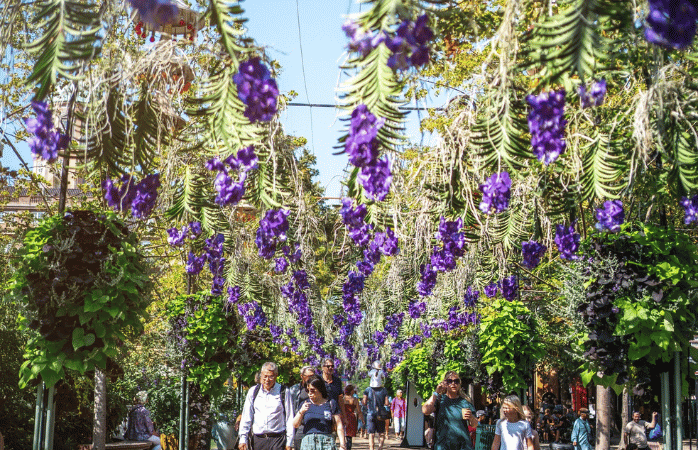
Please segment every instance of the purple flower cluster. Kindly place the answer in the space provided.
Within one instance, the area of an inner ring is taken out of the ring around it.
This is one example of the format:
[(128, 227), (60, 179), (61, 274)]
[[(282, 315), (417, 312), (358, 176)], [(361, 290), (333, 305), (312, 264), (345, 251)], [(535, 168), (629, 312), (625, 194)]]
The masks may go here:
[(465, 235), (461, 230), (463, 226), (463, 222), (461, 217), (454, 221), (447, 221), (442, 215), (436, 236), (441, 242), (441, 246), (434, 247), (428, 264), (421, 265), (420, 269), (421, 277), (417, 287), (418, 294), (423, 297), (431, 295), (432, 291), (436, 284), (438, 272), (449, 272), (455, 269), (457, 258), (462, 257), (465, 253)]
[(511, 179), (508, 172), (505, 171), (500, 173), (495, 173), (488, 178), (487, 181), (479, 186), (482, 193), (482, 197), (479, 209), (484, 213), (489, 213), (492, 208), (498, 213), (508, 209), (511, 192)]
[(534, 156), (546, 166), (556, 160), (566, 149), (564, 138), (566, 122), (564, 118), (565, 100), (565, 89), (543, 93), (538, 96), (531, 95), (527, 96), (527, 101), (532, 108), (528, 116), (528, 122)]
[(348, 234), (357, 246), (363, 247), (369, 242), (371, 237), (370, 235), (372, 228), (369, 224), (365, 223), (364, 219), (367, 213), (366, 204), (359, 204), (355, 209), (353, 206), (353, 200), (350, 198), (344, 198), (342, 201), (342, 207), (340, 211), (343, 221), (347, 228)]
[(379, 158), (379, 151), (378, 130), (384, 125), (384, 118), (379, 119), (369, 111), (366, 105), (360, 104), (352, 112), (348, 136), (345, 141), (345, 150), (349, 156), (350, 163), (361, 169), (358, 178), (365, 190), (368, 198), (378, 201), (383, 200), (389, 192), (392, 181), (390, 162), (387, 157)]
[(540, 260), (547, 250), (546, 246), (530, 239), (528, 242), (522, 242), (522, 252), (523, 260), (522, 264), (527, 268), (532, 270), (536, 268), (540, 264)]
[(105, 199), (110, 207), (118, 211), (126, 211), (131, 210), (134, 217), (139, 218), (144, 218), (148, 217), (154, 208), (157, 198), (157, 189), (161, 186), (159, 174), (152, 174), (147, 176), (137, 184), (129, 175), (124, 175), (121, 179), (121, 186), (118, 188), (116, 183), (110, 179), (105, 180), (102, 184), (105, 194)]
[(492, 283), (489, 285), (485, 286), (484, 291), (485, 295), (489, 298), (493, 298), (497, 295), (498, 289), (499, 287), (497, 283)]
[(683, 197), (681, 198), (680, 203), (685, 209), (685, 215), (684, 220), (685, 224), (689, 224), (693, 222), (698, 220), (698, 194), (691, 198)]
[(128, 0), (132, 7), (136, 9), (138, 12), (142, 21), (150, 24), (154, 26), (161, 26), (173, 23), (178, 14), (178, 6), (169, 0)]
[(265, 327), (267, 323), (267, 318), (261, 306), (256, 301), (252, 301), (244, 304), (238, 304), (238, 312), (244, 319), (248, 330), (252, 331), (259, 327)]
[[(258, 167), (258, 159), (254, 151), (254, 146), (249, 146), (238, 151), (237, 155), (231, 155), (221, 162), (218, 158), (214, 158), (206, 162), (206, 168), (211, 171), (216, 170), (218, 174), (215, 179), (214, 184), (217, 194), (215, 201), (221, 206), (232, 205), (236, 205), (243, 197), (245, 193), (245, 188), (244, 184), (246, 180), (248, 172)], [(238, 172), (238, 181), (234, 182), (233, 171)]]
[(464, 311), (459, 311), (459, 306), (453, 306), (449, 311), (447, 325), (445, 328), (445, 331), (457, 330), (463, 327), (468, 325), (477, 323), (477, 314)]
[(384, 332), (391, 336), (395, 339), (397, 339), (399, 333), (399, 329), (404, 319), (405, 314), (404, 313), (396, 313), (386, 317), (386, 324), (384, 328)]
[(693, 41), (696, 31), (696, 22), (698, 19), (698, 10), (695, 5), (689, 0), (649, 0), (650, 13), (646, 19), (647, 25), (645, 29), (645, 39), (651, 43), (668, 48), (682, 49), (690, 45)]
[(385, 41), (386, 46), (394, 53), (387, 60), (387, 65), (394, 70), (408, 70), (410, 66), (419, 67), (428, 63), (430, 59), (428, 42), (434, 37), (434, 33), (428, 25), (428, 16), (425, 14), (418, 17), (416, 21), (404, 20), (398, 28), (394, 37), (388, 37)]
[(201, 223), (197, 221), (188, 223), (190, 224), (183, 226), (181, 230), (178, 230), (175, 226), (167, 230), (168, 236), (167, 240), (169, 245), (176, 247), (182, 246), (186, 238), (193, 240), (197, 238), (201, 233)]
[(580, 239), (580, 235), (574, 231), (574, 223), (567, 228), (564, 224), (556, 225), (556, 233), (554, 241), (556, 244), (560, 253), (561, 258), (569, 260), (575, 260), (579, 258), (575, 253), (576, 253), (579, 247)]
[(595, 213), (596, 218), (598, 221), (595, 226), (600, 231), (607, 230), (613, 232), (613, 233), (618, 232), (625, 219), (625, 214), (621, 200), (609, 200), (604, 202), (603, 208), (598, 208)]
[(367, 32), (359, 28), (357, 24), (350, 20), (348, 20), (342, 25), (342, 29), (350, 40), (348, 47), (349, 51), (360, 53), (363, 57), (367, 56), (385, 40), (385, 35), (381, 32), (373, 33)]
[(518, 287), (518, 277), (514, 275), (511, 276), (502, 280), (501, 280), (500, 284), (502, 295), (505, 299), (509, 301), (513, 301), (517, 297)]
[(271, 76), (269, 70), (261, 62), (260, 57), (254, 57), (248, 61), (241, 63), (239, 68), (239, 72), (232, 77), (237, 86), (239, 99), (247, 106), (243, 114), (253, 123), (259, 121), (270, 121), (277, 111), (277, 99), (279, 92), (276, 82)]
[(277, 344), (281, 344), (283, 341), (281, 336), (283, 331), (283, 328), (274, 324), (269, 323), (269, 327), (270, 333), (271, 334), (273, 343)]
[(466, 291), (464, 295), (463, 301), (465, 308), (475, 308), (478, 300), (480, 296), (480, 291), (474, 291), (470, 285)]
[(221, 295), (225, 280), (223, 276), (224, 271), (225, 259), (223, 256), (223, 250), (224, 236), (221, 234), (217, 234), (205, 240), (204, 255), (209, 264), (209, 269), (213, 277), (211, 291), (211, 295), (216, 296)]
[(606, 92), (607, 92), (607, 85), (605, 79), (602, 79), (592, 84), (590, 91), (588, 93), (585, 85), (579, 85), (579, 94), (583, 108), (588, 108), (594, 106), (599, 106), (603, 104)]
[(258, 255), (265, 259), (271, 259), (277, 251), (277, 244), (286, 241), (286, 231), (288, 231), (289, 225), (287, 218), (290, 213), (290, 210), (268, 210), (264, 218), (260, 220), (260, 225), (256, 233), (256, 237), (255, 242), (258, 248)]
[(426, 310), (426, 302), (422, 301), (421, 302), (415, 301), (411, 301), (408, 307), (408, 313), (411, 318), (416, 319), (420, 318)]
[(29, 141), (29, 146), (32, 154), (45, 160), (50, 163), (57, 159), (59, 151), (66, 149), (70, 141), (70, 137), (62, 134), (54, 129), (53, 124), (52, 112), (48, 107), (47, 103), (32, 101), (31, 105), (36, 115), (36, 118), (26, 118), (25, 122), (28, 132), (36, 135)]

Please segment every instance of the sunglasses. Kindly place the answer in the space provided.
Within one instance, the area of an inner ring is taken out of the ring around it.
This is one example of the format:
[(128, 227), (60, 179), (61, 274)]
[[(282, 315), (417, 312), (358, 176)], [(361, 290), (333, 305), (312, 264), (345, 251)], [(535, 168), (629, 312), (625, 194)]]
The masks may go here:
[(445, 382), (447, 384), (458, 384), (462, 381), (458, 379), (446, 379)]
[(334, 365), (324, 365), (324, 367), (329, 368), (334, 368)]

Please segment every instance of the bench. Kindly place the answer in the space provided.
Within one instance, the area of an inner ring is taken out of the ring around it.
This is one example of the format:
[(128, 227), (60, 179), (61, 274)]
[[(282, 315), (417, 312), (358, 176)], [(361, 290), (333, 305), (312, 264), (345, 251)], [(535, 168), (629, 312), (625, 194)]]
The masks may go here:
[[(105, 450), (149, 450), (154, 446), (152, 442), (144, 441), (118, 441), (105, 444)], [(78, 446), (78, 450), (93, 450), (93, 444), (82, 444)]]

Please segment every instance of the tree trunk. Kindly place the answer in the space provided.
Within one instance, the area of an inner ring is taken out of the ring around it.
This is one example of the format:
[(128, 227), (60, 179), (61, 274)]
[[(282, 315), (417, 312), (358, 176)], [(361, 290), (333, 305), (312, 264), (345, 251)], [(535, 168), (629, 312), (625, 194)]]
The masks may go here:
[[(630, 397), (627, 386), (623, 389), (622, 400), (621, 425), (623, 427), (630, 422), (632, 413), (630, 406)], [(624, 447), (624, 443), (622, 437), (623, 430), (621, 428), (621, 442), (618, 447)]]
[(106, 413), (107, 409), (106, 386), (106, 377), (103, 371), (96, 367), (95, 374), (94, 409), (93, 436), (93, 450), (104, 450), (106, 441)]
[(596, 401), (596, 450), (609, 450), (610, 446), (611, 412), (611, 401), (612, 397), (610, 388), (606, 388), (597, 384)]

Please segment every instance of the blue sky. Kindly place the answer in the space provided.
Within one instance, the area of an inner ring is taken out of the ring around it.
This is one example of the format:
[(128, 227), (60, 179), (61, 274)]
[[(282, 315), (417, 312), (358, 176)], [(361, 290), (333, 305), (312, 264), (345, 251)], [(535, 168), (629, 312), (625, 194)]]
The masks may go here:
[[(334, 104), (339, 72), (339, 66), (348, 39), (340, 28), (346, 19), (347, 13), (358, 13), (360, 5), (350, 0), (274, 0), (255, 1), (249, 0), (242, 3), (248, 21), (246, 25), (250, 36), (266, 49), (268, 56), (279, 61), (283, 70), (277, 81), (281, 92), (296, 91), (298, 95), (294, 103)], [(331, 155), (337, 151), (333, 148), (341, 134), (344, 125), (336, 117), (338, 110), (327, 108), (290, 107), (281, 114), (281, 121), (287, 134), (307, 137), (309, 149), (318, 157), (319, 183), (325, 188), (328, 197), (340, 196), (347, 160), (346, 155)], [(422, 142), (417, 112), (412, 111), (407, 116), (406, 134), (414, 142)], [(433, 144), (435, 139), (430, 136), (424, 136), (423, 144)], [(307, 93), (304, 84), (300, 42), (302, 47)], [(428, 106), (442, 106), (442, 102), (437, 104), (427, 101)], [(300, 13), (300, 41), (297, 9)], [(361, 5), (365, 10), (368, 5)]]
[[(278, 60), (283, 69), (277, 80), (280, 90), (285, 93), (292, 91), (299, 93), (293, 103), (334, 104), (339, 72), (338, 66), (348, 40), (341, 29), (348, 13), (357, 13), (360, 7), (355, 1), (343, 0), (249, 0), (242, 1), (249, 35), (266, 49), (268, 57)], [(327, 108), (291, 106), (280, 115), (286, 133), (307, 138), (309, 150), (317, 156), (320, 183), (326, 190), (326, 195), (330, 197), (340, 197), (347, 162), (347, 155), (332, 155), (336, 151), (333, 147), (342, 133), (343, 125), (337, 118), (338, 110)], [(418, 113), (413, 111), (407, 115), (406, 133), (410, 140), (427, 145), (435, 143), (435, 137), (420, 135)], [(14, 168), (19, 167), (19, 162), (9, 148), (5, 148), (1, 164)], [(26, 145), (21, 142), (18, 146), (27, 163), (31, 163), (31, 156)], [(447, 100), (427, 100), (426, 106), (442, 106)], [(300, 20), (300, 37), (302, 41), (303, 64), (301, 64), (301, 46), (299, 36), (299, 16)], [(304, 83), (303, 68), (306, 74)]]

